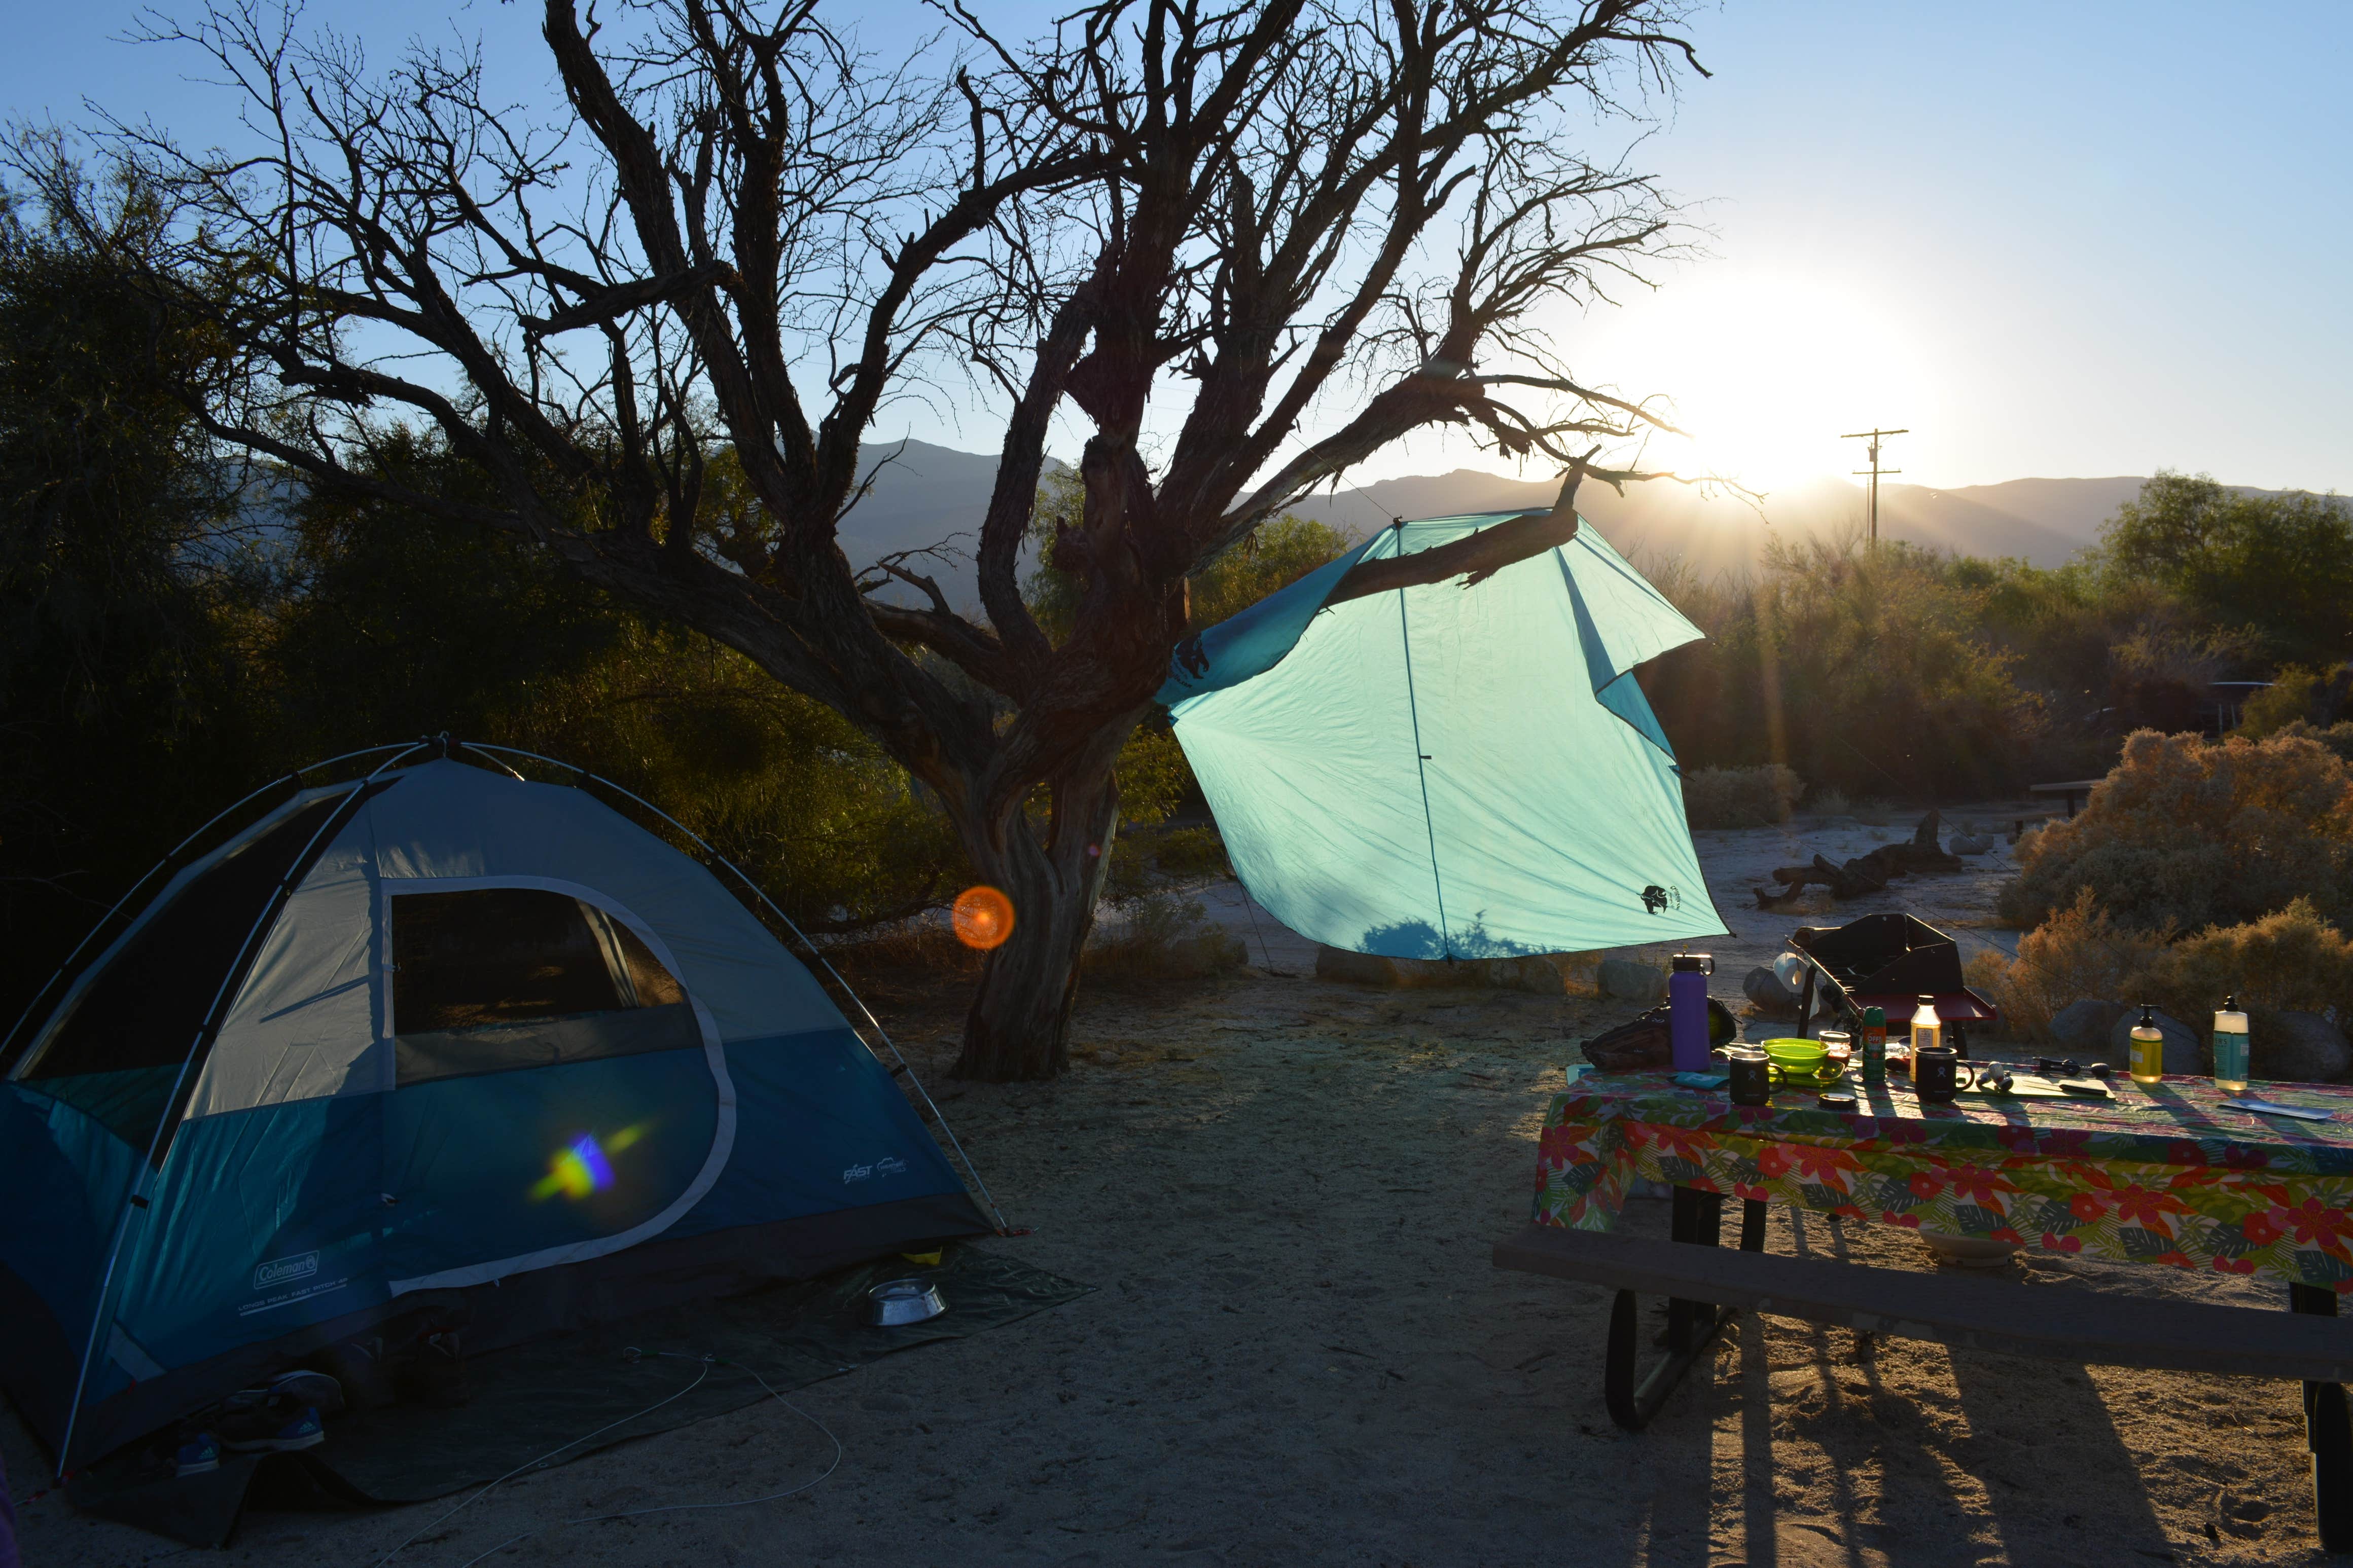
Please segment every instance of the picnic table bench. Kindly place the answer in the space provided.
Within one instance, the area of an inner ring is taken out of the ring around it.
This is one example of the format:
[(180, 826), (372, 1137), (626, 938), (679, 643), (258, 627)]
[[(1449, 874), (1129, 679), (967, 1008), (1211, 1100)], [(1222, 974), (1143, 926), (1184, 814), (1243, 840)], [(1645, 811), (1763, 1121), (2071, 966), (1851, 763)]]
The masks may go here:
[[(2338, 1297), (2352, 1281), (2353, 1121), (2284, 1122), (2224, 1110), (2210, 1080), (2174, 1079), (2109, 1105), (2064, 1100), (1923, 1106), (1899, 1088), (1873, 1088), (1859, 1113), (1820, 1110), (1810, 1094), (1784, 1091), (1767, 1108), (1733, 1107), (1720, 1093), (1676, 1089), (1662, 1073), (1588, 1074), (1555, 1099), (1541, 1138), (1535, 1224), (1493, 1247), (1494, 1267), (1613, 1288), (1604, 1360), (1604, 1403), (1619, 1426), (1639, 1432), (1742, 1310), (1953, 1346), (2084, 1363), (2293, 1379), (2302, 1383), (2317, 1525), (2325, 1551), (2353, 1552), (2353, 1420), (2342, 1384), (2353, 1379), (2353, 1324), (2337, 1317)], [(2285, 1284), (2289, 1313), (1763, 1253), (1767, 1203), (2070, 1253), (2273, 1279)], [(1673, 1192), (1669, 1241), (1618, 1235), (1608, 1229), (1633, 1181), (1668, 1181)], [(1639, 1380), (1639, 1295), (1669, 1299), (1663, 1358)], [(2353, 1091), (2335, 1086), (2263, 1086), (2264, 1098), (2353, 1114)], [(1725, 1198), (1742, 1203), (1739, 1248), (1718, 1243)]]
[(2037, 784), (2030, 786), (2030, 793), (2036, 795), (2055, 795), (2064, 797), (2067, 817), (2071, 819), (2076, 812), (2078, 801), (2087, 797), (2090, 791), (2105, 780), (2094, 779)]

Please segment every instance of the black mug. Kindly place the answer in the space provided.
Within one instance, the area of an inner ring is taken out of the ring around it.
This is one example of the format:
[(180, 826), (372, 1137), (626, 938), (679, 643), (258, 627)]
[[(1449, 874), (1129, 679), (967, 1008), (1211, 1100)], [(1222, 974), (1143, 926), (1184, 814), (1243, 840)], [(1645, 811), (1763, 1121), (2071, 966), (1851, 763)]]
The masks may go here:
[(1736, 1053), (1725, 1051), (1729, 1074), (1728, 1095), (1734, 1104), (1751, 1107), (1761, 1107), (1768, 1104), (1774, 1081), (1780, 1071), (1762, 1052), (1752, 1048)]
[(1914, 1087), (1918, 1099), (1925, 1102), (1944, 1103), (1954, 1101), (1961, 1089), (1976, 1087), (1977, 1076), (1973, 1071), (1963, 1082), (1958, 1053), (1954, 1047), (1939, 1046), (1915, 1051)]

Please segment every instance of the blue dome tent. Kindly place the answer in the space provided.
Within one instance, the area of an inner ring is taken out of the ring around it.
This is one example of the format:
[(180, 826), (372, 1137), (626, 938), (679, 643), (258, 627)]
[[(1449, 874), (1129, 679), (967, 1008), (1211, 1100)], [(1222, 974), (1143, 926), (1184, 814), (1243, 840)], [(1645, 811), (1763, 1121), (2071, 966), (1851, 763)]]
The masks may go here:
[(992, 1230), (894, 1080), (816, 981), (709, 871), (586, 792), (452, 759), (500, 748), (413, 744), (364, 775), (291, 795), (183, 868), (76, 978), (46, 1017), (0, 1045), (0, 1383), (69, 1469), (368, 1330), (462, 1310), (470, 1352), (675, 1301), (739, 1290)]
[(1567, 542), (1514, 563), (1466, 591), (1457, 581), (1422, 584), (1328, 604), (1341, 580), (1357, 563), (1430, 550), (1525, 514), (1508, 511), (1401, 523), (1178, 647), (1159, 694), (1212, 810), (1234, 869), (1252, 895), (1294, 931), (1332, 947), (1398, 958), (1478, 959), (1595, 950), (1723, 933), (1685, 822), (1678, 765), (1633, 674), (1636, 666), (1703, 636), (1586, 522)]

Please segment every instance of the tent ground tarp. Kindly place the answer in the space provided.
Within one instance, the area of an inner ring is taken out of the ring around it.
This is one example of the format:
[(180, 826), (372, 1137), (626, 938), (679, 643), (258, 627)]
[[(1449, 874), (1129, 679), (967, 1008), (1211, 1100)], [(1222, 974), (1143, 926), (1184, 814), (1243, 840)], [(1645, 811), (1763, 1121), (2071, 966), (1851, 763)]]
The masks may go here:
[[(406, 1404), (329, 1419), (327, 1442), (313, 1450), (266, 1459), (227, 1454), (216, 1475), (141, 1482), (138, 1457), (125, 1453), (76, 1475), (68, 1494), (76, 1507), (207, 1547), (224, 1543), (243, 1507), (322, 1508), (423, 1501), (490, 1481), (635, 1412), (647, 1413), (549, 1459), (546, 1468), (767, 1399), (761, 1379), (779, 1392), (803, 1387), (916, 1345), (972, 1336), (1078, 1299), (1093, 1290), (990, 1248), (952, 1246), (934, 1268), (892, 1258), (743, 1296), (694, 1302), (621, 1320), (468, 1361), (472, 1399), (456, 1410)], [(924, 1277), (937, 1285), (949, 1310), (931, 1321), (886, 1330), (868, 1322), (866, 1291), (881, 1280)], [(705, 1355), (718, 1358), (698, 1383)]]

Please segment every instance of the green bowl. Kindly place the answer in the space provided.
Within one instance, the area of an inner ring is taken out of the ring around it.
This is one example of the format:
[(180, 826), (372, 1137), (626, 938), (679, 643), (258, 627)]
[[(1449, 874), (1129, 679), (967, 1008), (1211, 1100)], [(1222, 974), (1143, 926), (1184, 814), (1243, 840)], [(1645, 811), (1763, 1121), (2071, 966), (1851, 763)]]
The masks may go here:
[(1762, 1047), (1770, 1061), (1788, 1078), (1820, 1080), (1836, 1076), (1830, 1065), (1825, 1048), (1817, 1041), (1795, 1037), (1784, 1037), (1762, 1041)]

